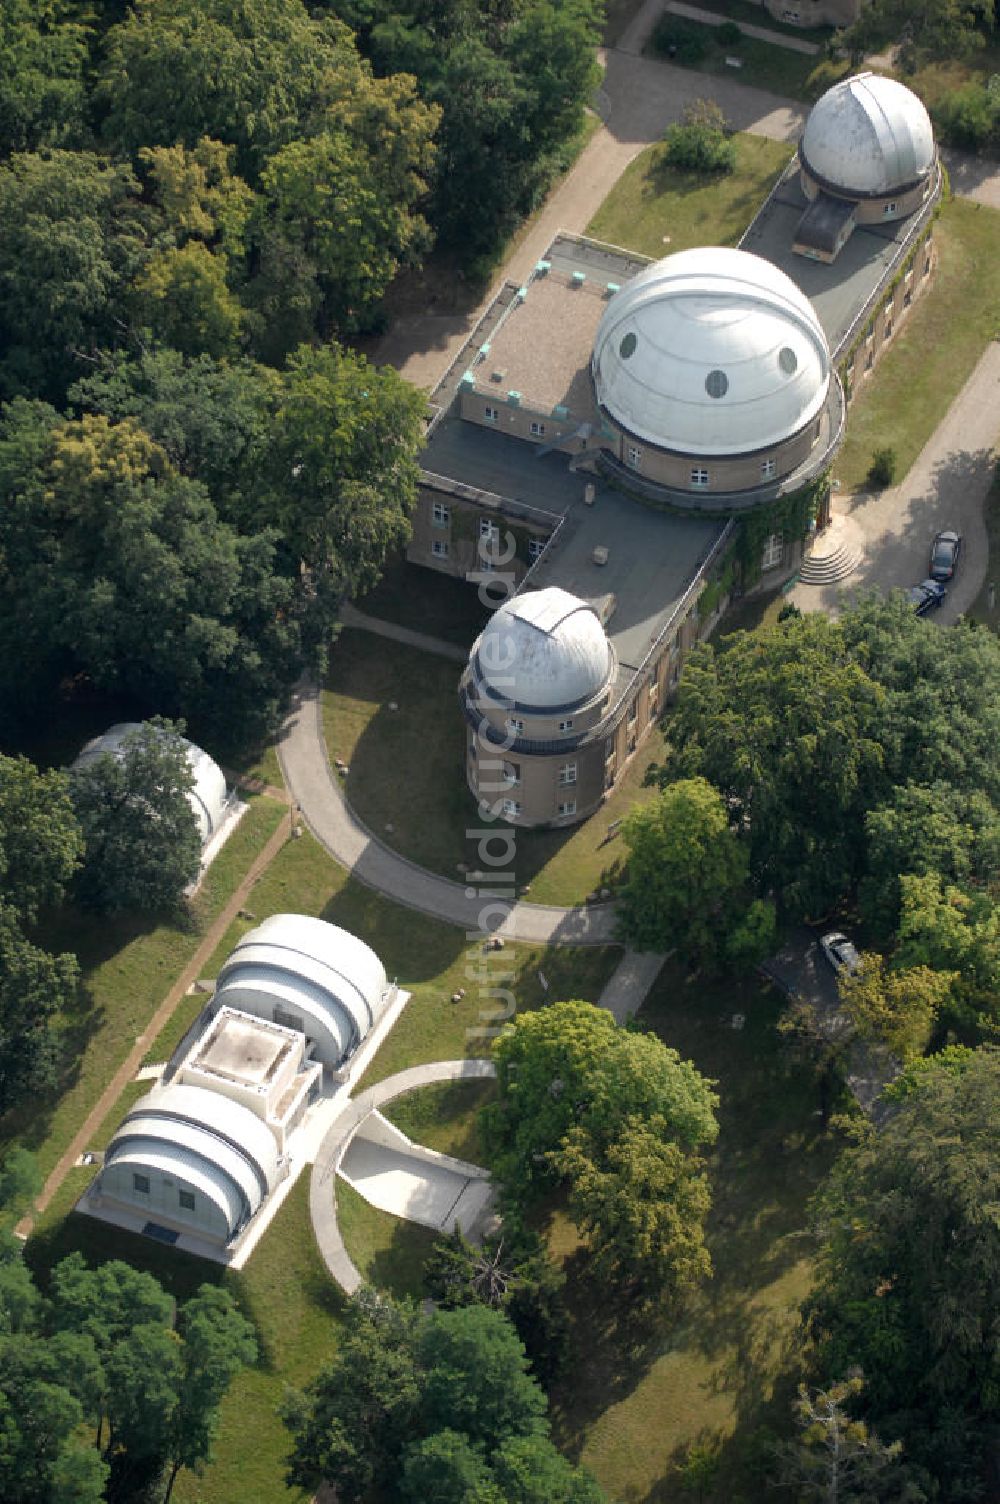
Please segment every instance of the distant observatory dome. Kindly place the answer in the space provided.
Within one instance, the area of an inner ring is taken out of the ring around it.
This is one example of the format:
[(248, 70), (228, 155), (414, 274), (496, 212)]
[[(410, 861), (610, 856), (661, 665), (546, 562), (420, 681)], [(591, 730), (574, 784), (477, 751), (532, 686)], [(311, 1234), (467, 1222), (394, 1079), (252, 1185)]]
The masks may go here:
[(516, 597), (497, 610), (472, 648), (471, 661), (479, 681), (495, 698), (530, 710), (543, 711), (578, 705), (591, 699), (603, 689), (613, 669), (613, 656), (604, 628), (591, 605), (559, 587), (551, 587)]
[(644, 269), (611, 298), (598, 328), (591, 365), (600, 407), (628, 433), (661, 448), (699, 456), (736, 455), (779, 444), (794, 435), (824, 408), (832, 370), (826, 338), (810, 301), (782, 270), (761, 257), (737, 249), (710, 247), (676, 253)]
[(837, 83), (820, 98), (810, 113), (798, 150), (803, 167), (820, 185), (839, 195), (859, 198), (882, 197), (915, 186), (929, 173), (936, 158), (932, 125), (923, 103), (911, 90), (895, 80), (867, 72)]

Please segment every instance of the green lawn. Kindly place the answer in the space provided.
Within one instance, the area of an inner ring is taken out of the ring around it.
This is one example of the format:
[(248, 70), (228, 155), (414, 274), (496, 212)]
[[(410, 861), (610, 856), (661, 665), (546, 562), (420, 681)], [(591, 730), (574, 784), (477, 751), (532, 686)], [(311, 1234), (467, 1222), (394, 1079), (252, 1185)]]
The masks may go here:
[(655, 257), (703, 245), (736, 245), (793, 153), (790, 145), (743, 133), (736, 136), (737, 164), (734, 173), (711, 179), (671, 169), (665, 161), (665, 148), (658, 144), (648, 148), (631, 162), (586, 229), (587, 235)]
[(365, 1280), (399, 1298), (410, 1297), (420, 1300), (423, 1296), (422, 1273), (424, 1263), (438, 1235), (434, 1230), (402, 1219), (370, 1206), (355, 1189), (338, 1177), (336, 1188), (338, 1221), (346, 1250)]
[[(680, 55), (670, 59), (655, 48), (652, 38), (646, 44), (645, 55), (711, 75), (721, 75), (784, 97), (813, 101), (851, 70), (847, 60), (834, 62), (819, 55), (808, 55), (771, 42), (741, 35), (738, 42), (723, 44), (718, 38), (716, 26), (684, 19), (684, 28), (700, 34), (705, 44), (705, 56), (687, 66)], [(770, 26), (770, 17), (757, 10), (757, 24)], [(738, 69), (726, 64), (729, 57), (738, 57), (743, 65)]]
[[(475, 840), (465, 834), (483, 828), (465, 781), (464, 760), (465, 731), (457, 700), (458, 665), (359, 631), (343, 631), (332, 653), (323, 706), (323, 722), (329, 755), (350, 765), (346, 794), (359, 817), (382, 841), (423, 866), (455, 880), (460, 862), (476, 870), (482, 865)], [(515, 870), (519, 892), (529, 885), (531, 901), (565, 905), (580, 903), (592, 892), (613, 881), (622, 856), (621, 839), (606, 841), (608, 826), (635, 805), (654, 797), (656, 791), (642, 786), (647, 767), (662, 754), (660, 738), (654, 733), (640, 750), (615, 794), (588, 820), (566, 830), (516, 831)]]
[(478, 586), (407, 561), (400, 556), (388, 561), (377, 587), (355, 602), (357, 608), (370, 615), (445, 640), (464, 649), (469, 648), (493, 613), (480, 603)]
[[(715, 1275), (672, 1326), (629, 1330), (604, 1290), (588, 1287), (569, 1223), (555, 1217), (551, 1241), (567, 1261), (576, 1332), (569, 1373), (556, 1396), (557, 1440), (595, 1472), (612, 1499), (667, 1504), (690, 1496), (680, 1487), (679, 1467), (693, 1443), (719, 1442), (720, 1470), (714, 1485), (698, 1497), (706, 1504), (753, 1504), (765, 1493), (752, 1471), (753, 1433), (760, 1424), (786, 1425), (789, 1382), (801, 1338), (797, 1309), (808, 1287), (813, 1242), (807, 1230), (806, 1202), (830, 1166), (835, 1141), (819, 1134), (814, 1084), (791, 1065), (772, 1026), (781, 1001), (761, 982), (689, 979), (668, 963), (639, 1018), (719, 1084), (721, 1134), (709, 1166), (714, 1193), (708, 1233)], [(730, 1018), (739, 1011), (745, 1015), (745, 1027), (733, 1031)], [(771, 1404), (777, 1380), (780, 1401)]]
[(935, 227), (938, 261), (931, 287), (916, 301), (898, 336), (880, 361), (872, 379), (863, 386), (850, 406), (845, 444), (833, 467), (845, 492), (862, 487), (875, 449), (890, 444), (897, 452), (897, 482), (906, 473), (972, 371), (988, 342), (1000, 333), (1000, 212), (957, 197), (945, 204)]
[(495, 1097), (496, 1089), (494, 1081), (450, 1081), (425, 1087), (399, 1098), (382, 1108), (382, 1114), (415, 1142), (471, 1163), (487, 1166), (487, 1159), (478, 1128), (478, 1116), (483, 1107)]
[(64, 910), (44, 930), (40, 940), (53, 950), (70, 950), (79, 957), (84, 985), (79, 1008), (64, 1021), (63, 1038), (67, 1068), (56, 1092), (48, 1098), (36, 1098), (22, 1111), (9, 1115), (0, 1133), (0, 1147), (19, 1142), (34, 1151), (43, 1177), (51, 1171), (115, 1071), (198, 946), (206, 928), (220, 912), (258, 852), (287, 813), (275, 800), (254, 799), (244, 817), (213, 863), (193, 904), (192, 923), (186, 927), (168, 921), (147, 929), (132, 919), (110, 920)]

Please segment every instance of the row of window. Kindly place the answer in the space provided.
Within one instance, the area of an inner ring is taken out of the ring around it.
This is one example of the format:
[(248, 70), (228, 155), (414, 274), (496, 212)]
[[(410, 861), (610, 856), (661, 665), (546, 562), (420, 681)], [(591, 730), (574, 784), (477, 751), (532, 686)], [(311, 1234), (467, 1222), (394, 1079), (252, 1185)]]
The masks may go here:
[[(689, 482), (692, 488), (707, 488), (710, 483), (710, 474), (707, 468), (696, 466), (690, 468)], [(626, 447), (626, 462), (628, 467), (639, 473), (642, 468), (643, 452), (638, 446), (630, 445)], [(776, 460), (766, 459), (761, 462), (761, 479), (764, 481), (772, 479), (776, 476)]]
[[(486, 404), (483, 413), (484, 421), (495, 424), (499, 419), (499, 409), (492, 405)], [(531, 436), (540, 438), (545, 436), (546, 426), (544, 422), (532, 420), (529, 426)]]
[[(505, 818), (511, 819), (519, 817), (522, 811), (522, 804), (518, 801), (506, 799), (502, 804), (502, 812)], [(567, 817), (576, 814), (577, 804), (575, 800), (558, 803), (557, 812), (559, 817)]]
[[(150, 1193), (150, 1181), (149, 1177), (140, 1173), (133, 1173), (133, 1188), (136, 1193), (147, 1195)], [(178, 1189), (178, 1204), (180, 1208), (191, 1211), (195, 1210), (195, 1197), (194, 1192)]]
[[(563, 765), (558, 771), (558, 786), (570, 786), (576, 784), (578, 773), (577, 764), (574, 762)], [(515, 787), (521, 784), (521, 773), (518, 765), (510, 762), (505, 762), (503, 768), (504, 781), (510, 786)]]

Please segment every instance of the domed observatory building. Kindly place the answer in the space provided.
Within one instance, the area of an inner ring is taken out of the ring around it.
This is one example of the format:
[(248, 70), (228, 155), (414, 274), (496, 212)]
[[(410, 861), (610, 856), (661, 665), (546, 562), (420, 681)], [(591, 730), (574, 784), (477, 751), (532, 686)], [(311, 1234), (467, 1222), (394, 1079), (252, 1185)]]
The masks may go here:
[[(193, 780), (188, 799), (196, 819), (203, 848), (208, 845), (221, 829), (231, 809), (224, 773), (207, 752), (188, 740), (182, 739)], [(141, 723), (117, 723), (86, 744), (71, 766), (75, 770), (85, 767), (99, 757), (107, 755), (121, 759), (124, 755), (126, 739), (142, 729)]]
[(610, 298), (598, 327), (591, 363), (594, 392), (602, 420), (606, 454), (627, 485), (627, 472), (642, 479), (643, 489), (663, 488), (671, 504), (699, 510), (738, 511), (808, 483), (829, 461), (843, 434), (844, 402), (823, 329), (808, 297), (773, 263), (743, 250), (715, 247), (681, 252), (647, 266)]
[(274, 915), (244, 936), (220, 970), (215, 991), (215, 1007), (235, 1009), (304, 1034), (319, 1062), (336, 1069), (366, 1038), (394, 995), (383, 965), (373, 950), (355, 935), (320, 919), (294, 914)]
[(939, 173), (932, 124), (921, 99), (898, 81), (868, 72), (846, 79), (825, 92), (810, 112), (798, 150), (801, 189), (810, 203), (797, 228), (794, 249), (801, 255), (829, 262), (835, 259), (855, 227), (905, 219), (917, 211), (938, 188)]
[(604, 794), (604, 728), (617, 675), (616, 658), (595, 606), (556, 586), (517, 596), (497, 610), (473, 646), (460, 686), (460, 700), (469, 728), (466, 765), (468, 785), (479, 802), (512, 824), (572, 823), (595, 810)]

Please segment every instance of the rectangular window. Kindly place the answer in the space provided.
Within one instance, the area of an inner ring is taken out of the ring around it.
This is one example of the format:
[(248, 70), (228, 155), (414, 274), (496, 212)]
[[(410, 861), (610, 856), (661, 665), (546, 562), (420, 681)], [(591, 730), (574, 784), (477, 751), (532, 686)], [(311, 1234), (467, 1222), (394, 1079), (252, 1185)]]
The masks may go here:
[(508, 733), (516, 736), (521, 734), (524, 729), (524, 723), (522, 719), (514, 717), (509, 717), (506, 722)]
[(903, 302), (905, 308), (911, 307), (912, 299), (912, 291), (908, 289), (905, 292)]
[(892, 337), (893, 325), (891, 318), (886, 320), (883, 335), (883, 339), (887, 342)]
[(504, 799), (502, 803), (502, 812), (504, 817), (510, 819), (520, 816), (522, 807), (520, 802), (513, 800)]
[(558, 784), (561, 786), (567, 786), (575, 784), (577, 780), (577, 764), (574, 762), (562, 766), (559, 770), (558, 775)]
[(484, 409), (484, 421), (492, 423), (497, 422), (499, 414), (497, 408), (487, 404)]
[(532, 420), (530, 424), (530, 435), (537, 437), (542, 437), (545, 433), (545, 424), (536, 420)]
[(558, 813), (560, 817), (565, 817), (575, 815), (577, 807), (576, 800), (563, 802), (558, 805)]
[(505, 762), (503, 766), (503, 775), (505, 783), (511, 786), (516, 786), (520, 784), (520, 770), (517, 764), (509, 762)]
[(442, 558), (447, 558), (449, 555), (449, 546), (448, 542), (441, 540), (434, 540), (432, 543), (432, 552), (435, 557)]
[(884, 205), (883, 211), (884, 217), (889, 217), (897, 213), (898, 205), (896, 201), (890, 201)]
[(709, 483), (709, 474), (708, 470), (700, 467), (692, 467), (690, 473), (690, 483), (693, 488), (707, 487)]
[(642, 466), (642, 451), (640, 447), (632, 445), (626, 446), (626, 463), (628, 467), (636, 471), (640, 471)]
[(435, 526), (447, 526), (450, 521), (450, 507), (444, 503), (436, 502), (433, 505), (433, 522)]
[(872, 369), (874, 362), (874, 355), (872, 351), (869, 351), (867, 355), (865, 366), (866, 373)]
[(195, 1197), (193, 1192), (182, 1190), (178, 1191), (179, 1206), (183, 1209), (191, 1211), (195, 1210)]
[(529, 561), (534, 562), (540, 557), (545, 548), (547, 539), (529, 539), (527, 548)]
[(134, 1172), (133, 1177), (133, 1188), (135, 1192), (143, 1194), (149, 1194), (150, 1190), (150, 1181), (148, 1176)]
[(628, 709), (627, 720), (630, 726), (634, 724), (637, 718), (637, 701), (634, 700), (630, 705)]
[(769, 536), (764, 545), (761, 561), (761, 567), (764, 571), (776, 567), (782, 562), (783, 554), (783, 535), (779, 532)]
[(572, 718), (567, 718), (559, 721), (559, 731), (562, 733), (566, 733), (572, 730), (574, 722)]
[(767, 459), (761, 462), (761, 476), (763, 480), (768, 480), (774, 478), (776, 474), (776, 461), (773, 459)]

